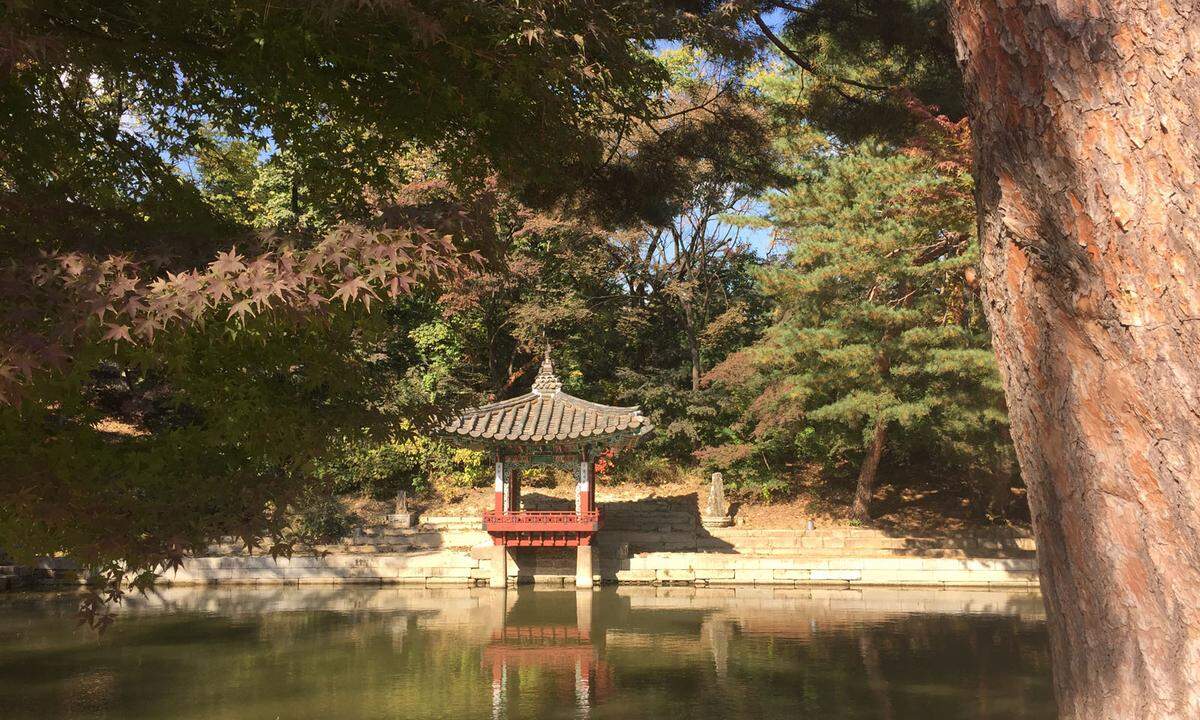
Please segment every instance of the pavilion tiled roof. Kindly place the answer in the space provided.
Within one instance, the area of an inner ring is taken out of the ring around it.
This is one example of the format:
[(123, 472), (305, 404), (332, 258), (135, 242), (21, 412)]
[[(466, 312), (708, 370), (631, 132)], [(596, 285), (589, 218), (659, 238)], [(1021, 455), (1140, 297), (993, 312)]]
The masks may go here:
[(609, 406), (584, 400), (565, 393), (547, 353), (529, 394), (471, 409), (441, 425), (441, 433), (469, 442), (555, 443), (640, 435), (650, 432), (651, 426), (647, 418), (641, 414), (638, 407)]

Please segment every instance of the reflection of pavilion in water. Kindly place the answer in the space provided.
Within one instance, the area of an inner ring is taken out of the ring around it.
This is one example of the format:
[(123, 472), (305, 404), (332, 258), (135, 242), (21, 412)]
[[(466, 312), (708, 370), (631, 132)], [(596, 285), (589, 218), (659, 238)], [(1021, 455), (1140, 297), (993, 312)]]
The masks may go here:
[[(582, 590), (574, 593), (552, 592), (507, 592), (503, 620), (482, 652), (482, 664), (492, 670), (492, 718), (504, 718), (510, 698), (520, 693), (521, 669), (534, 668), (555, 679), (555, 685), (574, 698), (577, 717), (588, 717), (592, 706), (612, 689), (611, 674), (598, 645), (603, 643), (604, 632), (594, 633), (593, 591)], [(574, 594), (574, 613), (565, 600)]]
[[(634, 652), (647, 663), (665, 663), (659, 670), (669, 672), (676, 663), (710, 666), (719, 680), (727, 677), (731, 640), (737, 636), (805, 636), (817, 630), (815, 615), (798, 624), (794, 608), (773, 614), (770, 601), (746, 614), (728, 611), (732, 595), (721, 598), (655, 588), (626, 588), (619, 592), (583, 590), (567, 591), (526, 588), (510, 589), (497, 596), (497, 616), (482, 654), (482, 665), (491, 671), (493, 718), (507, 717), (509, 707), (519, 702), (523, 675), (549, 681), (555, 698), (573, 698), (577, 717), (589, 717), (593, 706), (610, 696), (616, 686), (613, 670), (605, 658), (607, 651)], [(837, 623), (838, 613), (834, 612), (822, 619)]]
[[(618, 589), (565, 591), (528, 588), (478, 596), (495, 600), (489, 640), (482, 651), (482, 665), (491, 671), (492, 718), (515, 717), (538, 700), (563, 704), (572, 699), (575, 717), (587, 718), (600, 703), (613, 701), (660, 678), (712, 678), (706, 685), (716, 698), (732, 677), (745, 677), (746, 667), (730, 672), (738, 654), (754, 653), (753, 643), (786, 641), (825, 648), (841, 637), (842, 664), (858, 677), (859, 691), (871, 699), (877, 718), (892, 717), (893, 688), (889, 676), (901, 672), (882, 657), (879, 642), (886, 642), (888, 625), (898, 621), (919, 623), (935, 634), (939, 627), (932, 619), (968, 614), (1015, 616), (1038, 621), (1045, 617), (1037, 594), (942, 590), (924, 592), (877, 588), (863, 590), (742, 588), (725, 592), (690, 588), (627, 587)], [(994, 694), (982, 685), (978, 691), (981, 703)]]

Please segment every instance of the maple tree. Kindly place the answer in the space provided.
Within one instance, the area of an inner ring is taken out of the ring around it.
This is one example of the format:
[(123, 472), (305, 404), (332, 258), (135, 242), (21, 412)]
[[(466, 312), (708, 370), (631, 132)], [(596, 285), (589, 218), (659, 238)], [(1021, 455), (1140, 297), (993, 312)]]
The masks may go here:
[(369, 311), (372, 300), (384, 295), (394, 299), (420, 282), (462, 271), (462, 266), (448, 235), (430, 241), (427, 234), (342, 227), (302, 252), (286, 247), (248, 259), (233, 249), (222, 252), (203, 269), (171, 272), (147, 281), (141, 264), (124, 256), (94, 257), (79, 253), (49, 254), (37, 260), (8, 266), (0, 284), (9, 296), (0, 317), (6, 329), (4, 361), (0, 366), (0, 401), (17, 402), (20, 384), (32, 381), (36, 372), (50, 365), (62, 366), (78, 340), (89, 341), (98, 333), (100, 341), (148, 343), (172, 326), (219, 320), (244, 322), (248, 316), (279, 310), (319, 309), (331, 302), (361, 302)]
[[(5, 511), (0, 519), (0, 544), (21, 555), (66, 553), (105, 572), (114, 595), (129, 572), (143, 581), (215, 535), (234, 534), (285, 553), (288, 505), (311, 484), (315, 459), (368, 424), (403, 433), (387, 417), (417, 419), (429, 410), (430, 396), (412, 385), (408, 355), (395, 349), (394, 308), (413, 307), (477, 267), (491, 237), (487, 223), (471, 226), (472, 209), (427, 196), (430, 186), (455, 186), (474, 199), (493, 181), (537, 207), (562, 201), (612, 222), (635, 216), (680, 185), (649, 180), (674, 160), (673, 150), (654, 154), (655, 138), (643, 138), (640, 157), (614, 151), (629, 124), (653, 119), (667, 72), (650, 51), (652, 42), (685, 38), (737, 53), (743, 44), (718, 4), (434, 2), (339, 3), (153, 2), (72, 4), (47, 1), (16, 4), (0, 14), (0, 113), (6, 120), (0, 147), (0, 225), (4, 325), (0, 343)], [(415, 152), (435, 155), (442, 175), (431, 180), (405, 165)]]
[[(69, 274), (81, 265), (161, 274), (158, 265), (179, 275), (180, 284), (143, 275), (141, 283), (157, 282), (164, 295), (198, 294), (180, 302), (193, 310), (204, 302), (190, 269), (206, 262), (246, 230), (239, 217), (185, 170), (198, 163), (211, 181), (224, 153), (269, 152), (295, 205), (301, 200), (327, 221), (377, 228), (386, 220), (385, 208), (409, 180), (396, 160), (416, 146), (435, 150), (452, 179), (470, 185), (495, 172), (521, 195), (548, 202), (570, 192), (585, 206), (591, 189), (600, 191), (604, 213), (619, 217), (651, 196), (628, 181), (660, 170), (654, 163), (626, 163), (609, 147), (633, 121), (653, 115), (665, 71), (648, 50), (649, 42), (686, 36), (732, 50), (739, 44), (730, 26), (701, 21), (716, 8), (686, 4), (652, 10), (640, 3), (539, 2), (510, 6), (463, 1), (454, 3), (299, 3), (276, 9), (240, 2), (59, 4), (39, 1), (12, 7), (1, 18), (0, 107), (11, 122), (0, 143), (3, 256), (15, 264), (4, 287), (15, 298), (25, 293), (19, 279), (32, 273), (38, 282), (32, 294), (53, 293), (57, 274), (37, 265), (39, 254), (64, 255), (50, 262)], [(20, 337), (0, 360), (5, 379), (29, 375), (39, 354), (49, 364), (70, 354), (58, 341), (64, 328), (48, 334)], [(428, 245), (425, 227), (401, 223), (414, 247)], [(361, 279), (330, 277), (356, 296), (370, 297)], [(111, 317), (104, 332), (121, 339), (132, 325)], [(295, 293), (276, 293), (276, 304), (303, 299)], [(80, 295), (82, 283), (74, 275), (66, 294)], [(254, 301), (237, 306), (237, 315), (259, 308)], [(145, 318), (140, 328), (154, 332), (157, 322)], [(397, 271), (402, 286), (418, 278)], [(94, 306), (96, 297), (76, 298)]]

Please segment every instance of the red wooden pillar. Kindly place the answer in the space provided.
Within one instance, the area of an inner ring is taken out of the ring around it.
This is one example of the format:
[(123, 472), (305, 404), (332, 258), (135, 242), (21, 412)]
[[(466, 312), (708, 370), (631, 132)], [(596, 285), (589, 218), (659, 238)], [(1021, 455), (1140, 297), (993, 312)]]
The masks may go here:
[(587, 464), (588, 466), (588, 506), (589, 510), (596, 510), (595, 492), (596, 492), (595, 466), (594, 459), (589, 456)]

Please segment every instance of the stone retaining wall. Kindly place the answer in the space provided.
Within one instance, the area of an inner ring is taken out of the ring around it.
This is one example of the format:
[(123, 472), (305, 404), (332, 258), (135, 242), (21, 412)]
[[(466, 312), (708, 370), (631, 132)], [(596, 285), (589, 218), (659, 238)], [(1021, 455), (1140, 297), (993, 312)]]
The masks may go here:
[(48, 585), (75, 585), (80, 583), (76, 565), (72, 562), (59, 558), (43, 558), (38, 560), (31, 566), (16, 565), (6, 556), (0, 559), (0, 591), (26, 589)]
[[(778, 586), (815, 585), (855, 586), (895, 585), (987, 587), (1037, 587), (1036, 560), (1029, 558), (827, 558), (823, 559), (708, 553), (666, 553), (644, 553), (620, 563), (602, 562), (594, 579), (600, 583), (663, 585), (755, 585)], [(469, 551), (450, 550), (372, 555), (351, 554), (271, 559), (257, 556), (191, 558), (180, 571), (165, 575), (159, 582), (170, 585), (221, 584), (327, 584), (362, 583), (436, 586), (455, 585), (487, 585), (491, 565), (486, 552), (482, 549)], [(519, 552), (509, 556), (509, 583), (574, 584), (573, 570), (527, 564)]]
[(702, 585), (801, 585), (819, 584), (840, 585), (1001, 586), (1036, 587), (1038, 583), (1036, 560), (1032, 558), (978, 558), (970, 559), (914, 557), (836, 557), (824, 558), (692, 553), (650, 553), (629, 558), (627, 568), (618, 569), (611, 575), (617, 582), (658, 584), (691, 583)]
[[(921, 537), (899, 536), (874, 528), (826, 527), (809, 529), (703, 528), (688, 515), (673, 509), (674, 501), (647, 504), (641, 502), (606, 508), (605, 527), (597, 537), (594, 580), (600, 583), (718, 586), (877, 585), (1037, 587), (1037, 568), (1032, 539), (1007, 530), (961, 536)], [(492, 545), (478, 517), (430, 517), (415, 528), (396, 527), (384, 520), (359, 529), (338, 543), (316, 548), (317, 553), (276, 559), (250, 553), (233, 541), (210, 546), (207, 556), (187, 559), (181, 570), (164, 575), (163, 584), (323, 584), (358, 583), (460, 586), (489, 584)], [(574, 550), (568, 547), (510, 551), (508, 565), (508, 583), (575, 584)], [(13, 589), (33, 584), (78, 582), (69, 562), (53, 558), (32, 569), (0, 568), (0, 589)]]
[[(723, 528), (704, 528), (672, 511), (624, 508), (619, 513), (609, 508), (595, 543), (602, 555), (670, 552), (754, 555), (872, 557), (1012, 558), (1034, 556), (1034, 540), (1008, 528), (962, 535), (910, 536), (873, 528), (849, 527), (821, 527), (810, 529), (750, 528), (742, 526)], [(338, 543), (319, 547), (319, 551), (338, 554), (384, 554), (445, 549), (467, 549), (491, 542), (478, 517), (427, 517), (416, 528), (395, 527), (384, 521), (362, 527)], [(235, 541), (211, 546), (211, 555), (237, 555), (245, 551)]]

